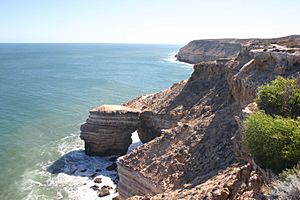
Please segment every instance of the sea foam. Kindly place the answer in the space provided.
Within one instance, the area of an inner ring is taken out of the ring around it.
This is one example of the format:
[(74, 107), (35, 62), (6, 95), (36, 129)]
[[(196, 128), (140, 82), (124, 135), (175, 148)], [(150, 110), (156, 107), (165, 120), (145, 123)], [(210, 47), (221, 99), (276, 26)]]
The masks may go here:
[(187, 67), (191, 68), (195, 65), (184, 62), (182, 62), (178, 60), (177, 60), (176, 56), (177, 52), (171, 52), (173, 53), (169, 53), (168, 56), (164, 57), (163, 60), (169, 62), (177, 64), (182, 64), (180, 65), (189, 66)]
[[(61, 139), (56, 151), (62, 156), (54, 162), (49, 161), (46, 165), (37, 164), (34, 169), (27, 170), (23, 175), (21, 187), (22, 193), (27, 194), (25, 199), (31, 200), (34, 199), (49, 199), (55, 197), (55, 199), (63, 199), (86, 200), (94, 199), (109, 200), (118, 195), (116, 190), (117, 172), (115, 171), (110, 171), (105, 168), (113, 164), (112, 158), (116, 158), (116, 156), (88, 156), (81, 147), (83, 146), (82, 142), (76, 136), (69, 136)], [(95, 185), (96, 185), (100, 188), (105, 185), (111, 187), (110, 195), (103, 197), (98, 197), (97, 192), (90, 188)], [(137, 132), (132, 133), (132, 140), (133, 142), (128, 149), (128, 153), (132, 151), (143, 143), (139, 139)], [(94, 182), (95, 178), (102, 178), (102, 183), (99, 184)]]

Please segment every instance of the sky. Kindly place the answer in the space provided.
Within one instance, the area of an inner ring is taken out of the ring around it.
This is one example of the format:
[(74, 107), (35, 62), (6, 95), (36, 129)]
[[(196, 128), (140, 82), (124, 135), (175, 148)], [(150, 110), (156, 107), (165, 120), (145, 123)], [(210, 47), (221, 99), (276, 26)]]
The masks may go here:
[(283, 36), (295, 34), (300, 34), (300, 0), (294, 0), (181, 0), (0, 0), (0, 43), (116, 43), (152, 43), (183, 44), (195, 39), (224, 38), (246, 38), (261, 37), (266, 38)]

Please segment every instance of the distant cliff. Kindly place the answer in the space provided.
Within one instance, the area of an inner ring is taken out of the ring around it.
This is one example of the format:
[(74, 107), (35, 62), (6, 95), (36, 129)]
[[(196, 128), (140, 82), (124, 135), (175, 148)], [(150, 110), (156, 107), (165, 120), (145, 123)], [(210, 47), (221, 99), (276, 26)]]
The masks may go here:
[(294, 35), (280, 38), (268, 39), (258, 39), (254, 38), (250, 39), (218, 39), (196, 40), (192, 41), (180, 49), (176, 56), (178, 61), (186, 62), (192, 64), (194, 64), (205, 61), (212, 61), (223, 58), (233, 58), (237, 56), (241, 50), (242, 46), (249, 44), (254, 45), (260, 43), (261, 45), (281, 43), (281, 45), (286, 45), (292, 47), (300, 47), (300, 38), (298, 35)]
[(185, 46), (181, 48), (176, 56), (179, 61), (186, 62), (191, 64), (195, 64), (200, 62), (203, 61), (211, 61), (216, 60), (222, 58), (232, 58), (237, 56), (241, 48), (241, 44), (237, 40), (233, 39), (229, 39), (219, 40), (215, 39), (217, 40), (196, 40), (192, 41)]

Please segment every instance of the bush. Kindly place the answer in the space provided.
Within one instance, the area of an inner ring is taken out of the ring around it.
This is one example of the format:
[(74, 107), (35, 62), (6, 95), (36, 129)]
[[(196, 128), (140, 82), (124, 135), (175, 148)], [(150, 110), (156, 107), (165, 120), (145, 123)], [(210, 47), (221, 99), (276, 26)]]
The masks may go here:
[(296, 117), (300, 115), (300, 90), (295, 79), (287, 79), (279, 76), (269, 84), (260, 87), (258, 93), (256, 101), (260, 109), (265, 110), (266, 114), (276, 115)]
[(251, 153), (255, 160), (260, 166), (264, 168), (268, 168), (279, 172), (286, 168), (290, 168), (297, 164), (300, 159), (300, 121), (297, 119), (286, 118), (279, 116), (272, 116), (268, 115), (261, 111), (258, 111), (247, 118), (244, 122), (244, 130), (243, 143), (247, 150)]
[(278, 180), (272, 183), (269, 193), (267, 196), (267, 199), (274, 200), (299, 200), (300, 194), (300, 175), (299, 173), (297, 174), (290, 174), (286, 176), (284, 180)]
[(282, 180), (286, 180), (288, 176), (295, 176), (299, 175), (300, 177), (300, 162), (292, 168), (284, 170), (279, 174), (278, 178)]

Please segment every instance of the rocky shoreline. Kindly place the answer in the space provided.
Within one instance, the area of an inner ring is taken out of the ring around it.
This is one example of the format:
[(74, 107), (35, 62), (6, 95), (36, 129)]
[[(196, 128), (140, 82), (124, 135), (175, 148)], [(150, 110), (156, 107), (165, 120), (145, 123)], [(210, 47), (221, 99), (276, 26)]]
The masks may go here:
[(100, 155), (117, 154), (124, 155), (130, 143), (129, 138), (131, 132), (137, 130), (140, 138), (144, 144), (129, 154), (121, 157), (117, 160), (117, 165), (119, 177), (118, 190), (120, 199), (214, 199), (218, 200), (229, 199), (262, 199), (266, 197), (266, 190), (269, 180), (266, 172), (258, 167), (240, 145), (241, 132), (240, 122), (250, 109), (259, 86), (274, 79), (277, 75), (296, 78), (300, 83), (300, 36), (290, 36), (281, 38), (269, 39), (250, 39), (208, 40), (192, 41), (178, 52), (177, 57), (179, 61), (194, 63), (194, 72), (188, 80), (182, 81), (163, 91), (153, 94), (140, 97), (128, 102), (121, 106), (103, 106), (92, 110), (86, 124), (81, 127), (81, 138), (86, 141), (86, 153)]

